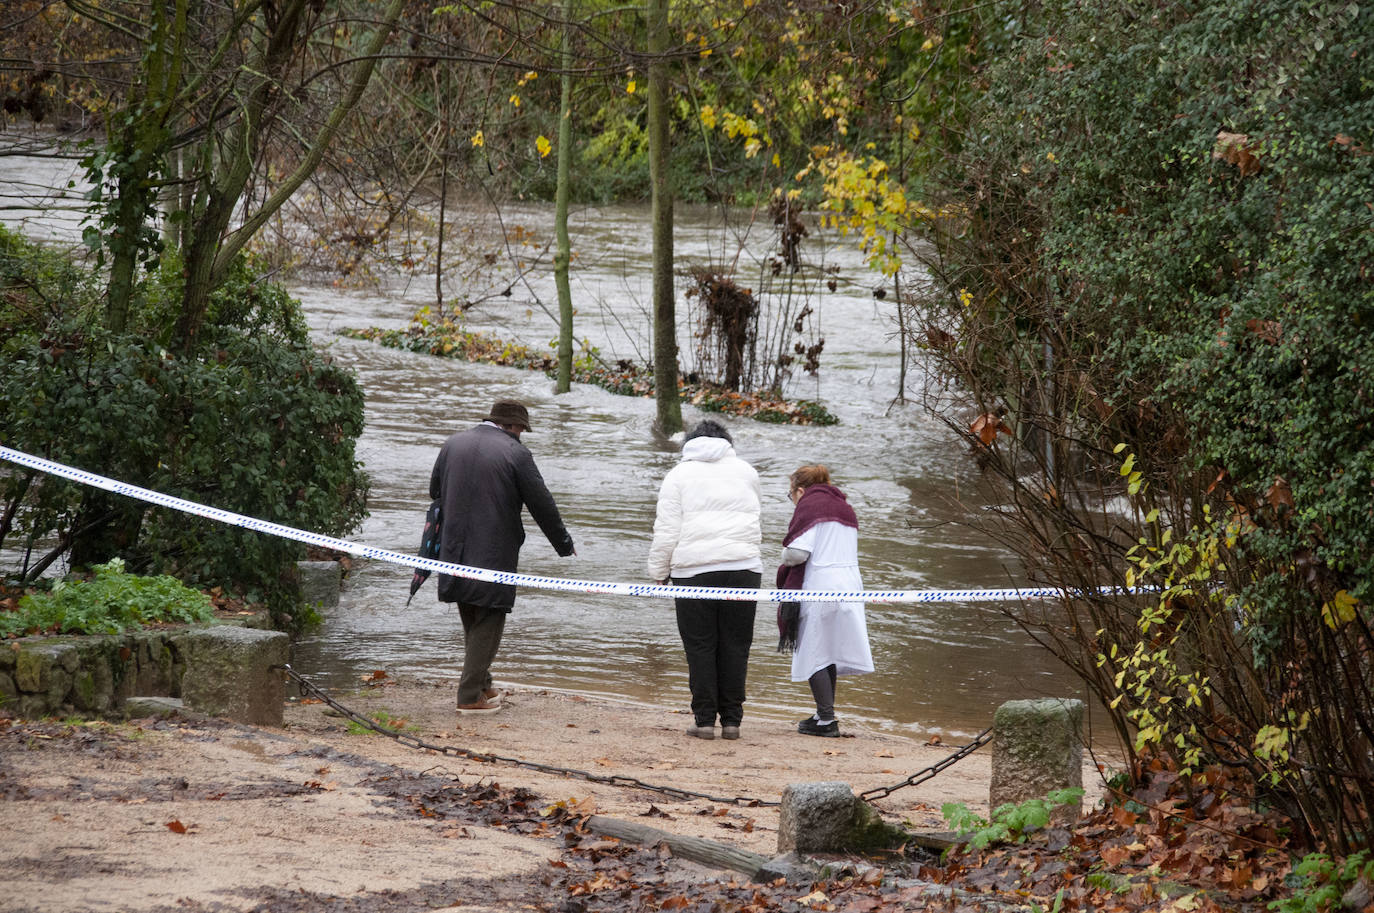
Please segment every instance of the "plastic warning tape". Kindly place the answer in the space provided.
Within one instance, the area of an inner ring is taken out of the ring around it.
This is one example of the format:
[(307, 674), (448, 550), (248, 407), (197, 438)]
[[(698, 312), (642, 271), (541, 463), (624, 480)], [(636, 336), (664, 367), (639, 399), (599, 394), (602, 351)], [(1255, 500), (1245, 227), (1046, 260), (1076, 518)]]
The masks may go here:
[[(494, 583), (589, 594), (663, 598), (679, 598), (779, 602), (799, 601), (816, 602), (926, 603), (943, 602), (1003, 602), (1065, 595), (1061, 588), (943, 589), (921, 590), (835, 591), (773, 590), (715, 587), (697, 587), (591, 581), (539, 576), (465, 566), (373, 547), (234, 513), (143, 488), (0, 446), (0, 458), (38, 471), (181, 512), (331, 550), (433, 572)], [(1107, 588), (1104, 592), (1122, 593), (1118, 588)]]

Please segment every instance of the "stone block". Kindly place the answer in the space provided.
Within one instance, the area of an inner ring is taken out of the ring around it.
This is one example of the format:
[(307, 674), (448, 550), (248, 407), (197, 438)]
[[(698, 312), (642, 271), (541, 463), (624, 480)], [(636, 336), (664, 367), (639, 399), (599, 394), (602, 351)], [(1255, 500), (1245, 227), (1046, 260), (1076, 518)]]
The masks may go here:
[(47, 681), (47, 686), (44, 696), (47, 706), (55, 713), (67, 713), (74, 708), (71, 698), (76, 675), (59, 666), (55, 666), (50, 670)]
[(71, 674), (80, 666), (80, 657), (71, 639), (61, 640), (52, 639), (25, 642), (16, 659), (14, 679), (19, 691), (31, 693), (45, 693), (54, 687), (53, 677), (55, 673), (66, 673), (65, 680), (70, 685)]
[(342, 582), (342, 571), (340, 563), (336, 561), (301, 561), (297, 563), (303, 602), (307, 605), (331, 608), (338, 606)]
[(124, 638), (119, 636), (86, 636), (72, 639), (80, 661), (73, 673), (73, 682), (70, 698), (71, 705), (80, 713), (104, 713), (114, 705), (115, 682)]
[(127, 670), (119, 690), (122, 697), (137, 694), (158, 694), (179, 695), (181, 671), (169, 637), (159, 634), (140, 634), (131, 648), (132, 669)]
[[(1082, 786), (1083, 722), (1084, 704), (1076, 699), (1013, 700), (1002, 704), (994, 714), (989, 805), (993, 810), (1004, 804), (1018, 804), (1030, 799), (1042, 798), (1054, 790)], [(1057, 820), (1077, 818), (1080, 809), (1074, 808), (1056, 816)]]
[(174, 636), (172, 643), (185, 660), (185, 670), (181, 678), (180, 696), (188, 709), (245, 723), (281, 727), (284, 721), (285, 685), (283, 673), (270, 668), (288, 662), (289, 638), (285, 633), (221, 626)]
[(894, 846), (904, 842), (905, 834), (900, 828), (887, 824), (871, 806), (856, 797), (847, 783), (836, 781), (791, 784), (784, 790), (781, 800), (777, 851), (781, 855), (796, 852), (862, 852)]
[(44, 694), (20, 694), (14, 705), (15, 715), (21, 719), (37, 719), (52, 715), (56, 709), (49, 707)]
[(127, 718), (132, 719), (155, 718), (159, 719), (178, 715), (184, 711), (184, 703), (181, 699), (161, 696), (132, 696), (123, 705), (124, 712)]
[(780, 878), (793, 885), (810, 884), (818, 878), (819, 873), (816, 867), (812, 865), (799, 853), (791, 852), (766, 861), (754, 874), (753, 881), (765, 884), (771, 883)]
[(85, 713), (103, 713), (109, 710), (114, 702), (114, 674), (107, 656), (93, 656), (90, 661), (75, 673), (71, 698), (72, 705), (79, 711)]

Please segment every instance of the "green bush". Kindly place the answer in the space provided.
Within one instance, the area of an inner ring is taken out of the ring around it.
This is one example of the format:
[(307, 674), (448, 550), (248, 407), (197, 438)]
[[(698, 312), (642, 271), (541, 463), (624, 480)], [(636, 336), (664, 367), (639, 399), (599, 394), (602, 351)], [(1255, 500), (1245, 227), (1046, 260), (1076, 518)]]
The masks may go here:
[(94, 566), (92, 579), (72, 582), (57, 581), (49, 591), (29, 594), (20, 599), (17, 611), (0, 613), (0, 636), (44, 633), (115, 634), (157, 623), (197, 623), (213, 620), (213, 606), (205, 594), (189, 588), (170, 576), (143, 577), (126, 574), (122, 560), (116, 559), (106, 564)]
[[(112, 334), (79, 309), (44, 311), (37, 303), (54, 298), (38, 269), (32, 267), (12, 288), (13, 331), (0, 345), (0, 421), (6, 445), (135, 485), (264, 520), (341, 537), (364, 518), (367, 481), (353, 450), (363, 426), (363, 396), (352, 374), (312, 348), (305, 336), (298, 305), (280, 291), (252, 281), (243, 270), (220, 292), (219, 323), (205, 327), (197, 350), (189, 356), (169, 353), (156, 340), (164, 318), (152, 302), (138, 314), (139, 333)], [(173, 574), (199, 587), (221, 585), (251, 601), (268, 601), (282, 621), (299, 602), (294, 563), (305, 555), (302, 544), (109, 495), (73, 483), (0, 466), (1, 543), (16, 546), (21, 564), (5, 570), (11, 576), (35, 578), (49, 560), (68, 553), (80, 565), (122, 556), (133, 570)], [(175, 298), (153, 282), (148, 302)], [(30, 247), (30, 265), (42, 265), (47, 254)]]
[[(1162, 588), (1162, 624), (1140, 625), (1142, 604), (1110, 596), (1082, 600), (1054, 624), (1027, 618), (1105, 701), (1129, 751), (1141, 708), (1171, 707), (1171, 740), (1156, 747), (1184, 765), (1240, 767), (1316, 839), (1343, 850), (1368, 845), (1374, 821), (1374, 769), (1363, 733), (1374, 727), (1374, 691), (1367, 664), (1374, 647), (1374, 438), (1368, 417), (1374, 409), (1374, 76), (1374, 8), (1341, 0), (1296, 4), (1275, 0), (1189, 0), (1152, 4), (1052, 0), (1025, 6), (1018, 47), (996, 60), (973, 132), (980, 139), (942, 174), (943, 195), (927, 204), (949, 217), (937, 224), (933, 318), (918, 339), (971, 396), (995, 440), (975, 444), (980, 461), (1006, 481), (1018, 528), (998, 538), (1018, 545), (1039, 578), (1078, 592), (1125, 580), (1137, 546), (1158, 556), (1134, 582)], [(1170, 663), (1127, 668), (1120, 659), (1168, 650)], [(1135, 466), (1121, 467), (1111, 449), (1124, 441)], [(1196, 561), (1199, 537), (1215, 546), (1205, 563)], [(1207, 572), (1194, 579), (1175, 572), (1196, 567)]]
[(1361, 851), (1343, 859), (1335, 859), (1324, 853), (1312, 853), (1301, 859), (1293, 868), (1291, 880), (1296, 882), (1291, 896), (1269, 904), (1269, 909), (1281, 913), (1322, 913), (1343, 908), (1341, 897), (1359, 879), (1374, 880), (1374, 861), (1369, 860), (1367, 851)]
[(1030, 799), (1020, 803), (1006, 803), (992, 810), (989, 819), (985, 820), (973, 813), (961, 803), (945, 803), (941, 808), (942, 816), (958, 837), (968, 837), (968, 845), (976, 849), (983, 849), (996, 844), (1025, 842), (1027, 835), (1048, 825), (1055, 810), (1066, 805), (1078, 806), (1085, 791), (1077, 786), (1051, 791), (1046, 797)]

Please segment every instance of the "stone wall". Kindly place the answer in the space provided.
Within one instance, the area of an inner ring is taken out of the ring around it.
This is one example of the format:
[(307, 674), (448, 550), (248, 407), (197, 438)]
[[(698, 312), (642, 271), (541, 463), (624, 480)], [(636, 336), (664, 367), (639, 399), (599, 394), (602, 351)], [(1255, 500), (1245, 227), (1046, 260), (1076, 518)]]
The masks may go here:
[(271, 725), (280, 722), (285, 689), (280, 673), (271, 673), (270, 666), (288, 661), (289, 637), (283, 633), (225, 625), (208, 627), (142, 631), (119, 635), (69, 635), (25, 638), (0, 642), (0, 706), (6, 713), (23, 718), (51, 716), (121, 716), (124, 702), (135, 696), (188, 697), (187, 708), (245, 722)]

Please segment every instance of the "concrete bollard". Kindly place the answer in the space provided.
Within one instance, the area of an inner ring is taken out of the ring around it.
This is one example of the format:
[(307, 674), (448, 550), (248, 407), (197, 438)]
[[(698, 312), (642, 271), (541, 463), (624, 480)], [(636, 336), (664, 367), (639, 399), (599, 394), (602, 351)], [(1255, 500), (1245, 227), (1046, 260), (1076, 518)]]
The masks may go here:
[[(1082, 701), (1074, 699), (1011, 700), (1001, 705), (994, 714), (989, 808), (994, 809), (1004, 804), (1017, 804), (1030, 799), (1042, 798), (1054, 790), (1082, 786), (1082, 730), (1084, 706)], [(1079, 808), (1070, 808), (1055, 819), (1069, 821), (1078, 817)]]
[(302, 599), (305, 605), (313, 607), (333, 608), (339, 605), (342, 577), (342, 568), (338, 561), (297, 561)]
[(836, 781), (794, 784), (785, 788), (781, 799), (777, 850), (780, 855), (798, 852), (862, 852), (895, 846), (905, 842), (906, 834), (900, 828), (887, 824), (871, 806), (856, 797), (847, 783)]
[(272, 671), (271, 666), (285, 664), (289, 657), (289, 636), (280, 632), (224, 626), (193, 631), (175, 638), (176, 647), (185, 657), (185, 671), (181, 680), (181, 697), (187, 709), (244, 723), (281, 727), (284, 722), (285, 682), (282, 671)]

